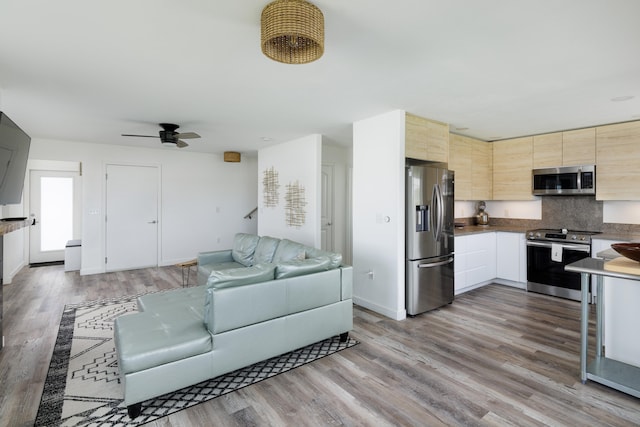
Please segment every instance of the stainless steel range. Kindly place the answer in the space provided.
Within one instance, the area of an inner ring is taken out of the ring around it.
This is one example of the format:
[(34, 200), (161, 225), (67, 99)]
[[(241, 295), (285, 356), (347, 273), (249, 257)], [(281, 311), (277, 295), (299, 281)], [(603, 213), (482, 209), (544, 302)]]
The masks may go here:
[(536, 229), (527, 232), (527, 289), (526, 290), (581, 301), (581, 291), (580, 274), (565, 271), (564, 267), (568, 264), (591, 256), (591, 238), (599, 232), (569, 230), (565, 229)]

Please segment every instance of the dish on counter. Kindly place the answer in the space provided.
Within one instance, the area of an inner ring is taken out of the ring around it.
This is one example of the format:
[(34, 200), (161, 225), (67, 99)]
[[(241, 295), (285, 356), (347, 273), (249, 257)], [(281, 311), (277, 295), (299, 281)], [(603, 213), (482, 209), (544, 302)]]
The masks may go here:
[(633, 260), (640, 263), (640, 243), (616, 243), (611, 245), (612, 249), (613, 249), (620, 254), (625, 257)]

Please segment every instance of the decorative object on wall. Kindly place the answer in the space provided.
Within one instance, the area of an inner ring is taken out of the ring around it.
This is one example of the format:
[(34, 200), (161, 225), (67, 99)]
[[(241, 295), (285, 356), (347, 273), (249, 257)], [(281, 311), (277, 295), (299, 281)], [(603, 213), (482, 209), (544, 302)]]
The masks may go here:
[(286, 185), (285, 202), (285, 221), (287, 226), (298, 228), (305, 224), (306, 216), (305, 205), (306, 207), (305, 192), (305, 188), (296, 181), (295, 183)]
[(320, 9), (314, 5), (304, 0), (276, 0), (265, 7), (262, 12), (261, 19), (261, 42), (262, 52), (269, 58), (279, 62), (290, 64), (303, 64), (318, 60), (324, 53), (324, 18)]
[(279, 183), (278, 172), (273, 168), (275, 167), (270, 167), (263, 172), (263, 203), (264, 207), (274, 207), (278, 206), (279, 200)]
[(238, 152), (226, 151), (223, 156), (224, 162), (240, 162), (241, 160), (241, 153)]

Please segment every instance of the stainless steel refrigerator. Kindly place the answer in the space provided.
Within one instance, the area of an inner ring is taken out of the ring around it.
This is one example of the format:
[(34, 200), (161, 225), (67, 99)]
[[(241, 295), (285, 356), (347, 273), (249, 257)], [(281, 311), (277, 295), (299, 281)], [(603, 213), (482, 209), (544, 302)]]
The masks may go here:
[(452, 302), (454, 298), (454, 172), (446, 169), (446, 165), (408, 164), (406, 170), (406, 304), (407, 314), (411, 316), (437, 308)]

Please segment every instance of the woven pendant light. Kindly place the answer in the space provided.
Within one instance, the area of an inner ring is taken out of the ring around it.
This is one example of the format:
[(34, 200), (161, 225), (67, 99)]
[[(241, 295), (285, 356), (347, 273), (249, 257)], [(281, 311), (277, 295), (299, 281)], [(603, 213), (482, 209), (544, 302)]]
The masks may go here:
[(324, 51), (324, 18), (322, 12), (314, 5), (304, 0), (276, 0), (265, 7), (262, 12), (261, 19), (261, 40), (262, 52), (268, 57), (276, 61), (289, 64), (302, 64), (314, 61), (321, 57)]
[(225, 151), (223, 154), (223, 158), (224, 162), (240, 162), (241, 160), (241, 153), (237, 152)]

